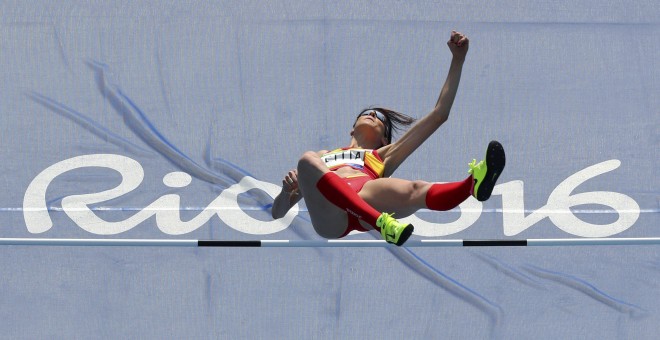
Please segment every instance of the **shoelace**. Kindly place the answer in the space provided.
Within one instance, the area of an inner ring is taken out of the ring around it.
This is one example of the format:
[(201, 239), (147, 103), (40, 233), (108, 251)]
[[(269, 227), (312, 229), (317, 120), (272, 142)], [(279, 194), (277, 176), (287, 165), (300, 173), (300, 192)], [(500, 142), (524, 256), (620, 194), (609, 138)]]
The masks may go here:
[(476, 169), (480, 169), (482, 167), (483, 163), (483, 160), (482, 162), (476, 163), (476, 159), (472, 159), (474, 160), (470, 163), (468, 163), (468, 165), (470, 168), (468, 171), (469, 174), (474, 174), (474, 170)]

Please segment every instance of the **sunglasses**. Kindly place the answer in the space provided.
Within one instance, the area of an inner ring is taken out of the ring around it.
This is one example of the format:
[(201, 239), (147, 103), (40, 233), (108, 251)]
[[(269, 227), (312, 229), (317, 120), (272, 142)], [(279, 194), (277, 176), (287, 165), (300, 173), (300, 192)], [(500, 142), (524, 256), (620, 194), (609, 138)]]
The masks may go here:
[(370, 110), (366, 110), (362, 112), (358, 115), (358, 118), (362, 116), (374, 116), (379, 120), (385, 125), (387, 126), (386, 120), (387, 120), (386, 116), (382, 113), (378, 111), (371, 109)]

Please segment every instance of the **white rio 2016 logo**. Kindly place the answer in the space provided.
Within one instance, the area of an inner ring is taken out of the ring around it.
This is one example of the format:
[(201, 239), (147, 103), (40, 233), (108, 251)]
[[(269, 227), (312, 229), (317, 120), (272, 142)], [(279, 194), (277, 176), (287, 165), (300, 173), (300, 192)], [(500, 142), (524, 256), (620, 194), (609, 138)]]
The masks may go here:
[[(128, 157), (114, 154), (92, 154), (71, 158), (54, 164), (37, 175), (27, 188), (23, 204), (24, 217), (28, 231), (32, 233), (42, 233), (53, 227), (46, 201), (46, 192), (50, 184), (57, 176), (75, 169), (90, 167), (100, 167), (112, 169), (120, 173), (123, 181), (113, 189), (95, 193), (67, 196), (62, 199), (62, 209), (78, 226), (91, 233), (101, 235), (114, 235), (130, 230), (147, 219), (155, 215), (158, 228), (168, 235), (179, 235), (189, 233), (203, 226), (215, 215), (232, 228), (241, 232), (255, 235), (272, 234), (287, 228), (299, 211), (298, 205), (294, 206), (284, 218), (272, 221), (262, 221), (251, 217), (240, 208), (237, 198), (240, 194), (253, 189), (261, 189), (274, 198), (281, 188), (274, 184), (260, 181), (248, 176), (225, 190), (194, 218), (185, 222), (180, 219), (180, 196), (175, 194), (165, 194), (126, 220), (111, 222), (102, 220), (88, 206), (114, 199), (132, 191), (140, 185), (144, 177), (143, 168), (138, 162)], [(583, 237), (607, 237), (621, 232), (631, 227), (638, 219), (640, 212), (639, 205), (630, 197), (621, 193), (602, 191), (571, 194), (577, 187), (589, 179), (620, 167), (620, 160), (609, 160), (579, 171), (560, 183), (550, 195), (545, 206), (525, 216), (523, 181), (513, 181), (497, 185), (493, 194), (502, 196), (503, 229), (506, 236), (514, 236), (547, 217), (560, 229), (570, 234)], [(473, 199), (469, 199), (459, 206), (461, 214), (458, 220), (448, 223), (431, 223), (414, 216), (403, 219), (414, 223), (416, 235), (432, 237), (450, 235), (461, 231), (476, 223), (482, 212), (482, 203)], [(611, 207), (618, 215), (618, 220), (606, 225), (591, 224), (580, 219), (573, 214), (571, 207), (586, 204), (595, 204)], [(192, 179), (189, 174), (182, 172), (171, 172), (163, 178), (164, 185), (174, 188), (181, 188), (190, 184)]]

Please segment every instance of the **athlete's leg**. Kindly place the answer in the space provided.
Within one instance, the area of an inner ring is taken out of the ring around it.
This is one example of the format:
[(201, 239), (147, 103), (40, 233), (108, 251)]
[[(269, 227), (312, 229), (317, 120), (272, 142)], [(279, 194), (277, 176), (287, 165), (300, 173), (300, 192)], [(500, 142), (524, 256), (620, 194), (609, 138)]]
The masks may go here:
[(329, 171), (318, 155), (311, 151), (304, 154), (298, 163), (298, 186), (302, 193), (306, 203), (314, 229), (320, 236), (331, 239), (337, 238), (345, 233), (348, 220), (346, 211), (333, 204), (318, 190), (317, 185), (318, 181)]
[(459, 182), (443, 183), (433, 183), (426, 194), (426, 207), (432, 210), (446, 211), (454, 208), (471, 196), (473, 188), (473, 177), (469, 176), (464, 180)]
[[(325, 164), (315, 152), (306, 152), (298, 162), (298, 176), (299, 184), (308, 207), (316, 231), (322, 236), (329, 238), (336, 238), (345, 234), (349, 214), (367, 223), (382, 234), (386, 241), (400, 245), (404, 243), (412, 233), (414, 227), (409, 224), (401, 224), (388, 214), (380, 212), (368, 204), (339, 176), (328, 170)], [(343, 222), (340, 226), (336, 225), (337, 207), (343, 209)], [(327, 216), (334, 216), (333, 221), (328, 221)]]
[(411, 181), (394, 178), (383, 178), (368, 182), (364, 186), (360, 194), (364, 200), (378, 210), (391, 211), (395, 213), (397, 217), (405, 217), (410, 215), (423, 208), (427, 208), (433, 210), (450, 210), (457, 206), (471, 195), (472, 183), (472, 177), (470, 176), (464, 180), (459, 182), (443, 183), (433, 183), (422, 181)]
[(487, 200), (490, 196), (497, 180), (504, 169), (506, 160), (504, 150), (501, 144), (496, 141), (491, 141), (487, 148), (485, 160), (478, 163), (474, 160), (469, 166), (471, 175), (462, 181), (450, 183), (432, 183), (421, 181), (410, 181), (392, 178), (385, 178), (367, 182), (359, 194), (364, 200), (375, 208), (382, 211), (393, 211), (400, 217), (408, 216), (422, 208), (428, 208), (434, 210), (449, 210), (459, 205), (471, 195), (481, 201)]
[[(325, 164), (315, 152), (306, 152), (298, 162), (298, 179), (315, 227), (321, 236), (335, 238), (344, 234), (347, 226), (347, 213), (364, 221), (378, 231), (377, 220), (381, 213), (362, 200), (354, 190), (340, 177), (327, 169)], [(327, 215), (337, 215), (338, 211), (342, 212), (343, 222), (339, 226), (334, 219), (329, 220)]]

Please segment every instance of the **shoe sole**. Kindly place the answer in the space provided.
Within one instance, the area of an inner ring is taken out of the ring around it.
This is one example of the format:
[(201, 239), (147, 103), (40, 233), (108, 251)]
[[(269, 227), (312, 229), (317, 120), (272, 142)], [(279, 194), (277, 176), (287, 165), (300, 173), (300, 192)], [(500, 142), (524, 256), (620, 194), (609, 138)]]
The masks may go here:
[(485, 201), (489, 199), (496, 183), (504, 168), (506, 162), (504, 148), (498, 141), (491, 141), (488, 146), (486, 158), (487, 171), (483, 181), (480, 185), (476, 197), (480, 201)]
[(414, 230), (414, 226), (411, 224), (409, 224), (402, 232), (399, 238), (398, 242), (395, 243), (396, 246), (400, 246), (404, 244), (412, 234)]

